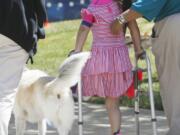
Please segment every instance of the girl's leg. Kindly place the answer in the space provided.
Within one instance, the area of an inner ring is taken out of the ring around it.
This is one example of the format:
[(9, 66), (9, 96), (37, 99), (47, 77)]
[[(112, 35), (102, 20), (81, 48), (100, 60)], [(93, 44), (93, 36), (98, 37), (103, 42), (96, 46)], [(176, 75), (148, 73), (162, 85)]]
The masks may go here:
[(121, 123), (121, 115), (119, 107), (119, 98), (106, 97), (106, 107), (108, 114), (109, 120), (111, 127), (111, 131), (112, 135), (114, 135), (114, 133), (119, 132)]

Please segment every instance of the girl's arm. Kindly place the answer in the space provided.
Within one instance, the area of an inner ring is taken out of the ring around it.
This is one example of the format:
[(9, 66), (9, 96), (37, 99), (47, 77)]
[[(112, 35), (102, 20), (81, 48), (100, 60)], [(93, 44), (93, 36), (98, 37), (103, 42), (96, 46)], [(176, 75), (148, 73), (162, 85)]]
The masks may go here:
[(84, 46), (86, 40), (90, 30), (90, 28), (83, 25), (80, 25), (76, 38), (75, 48), (73, 52), (76, 53), (81, 52), (83, 50), (83, 46)]
[(134, 48), (136, 56), (138, 57), (138, 54), (139, 56), (142, 52), (143, 54), (143, 50), (141, 46), (141, 41), (140, 32), (136, 21), (135, 20), (131, 20), (133, 21), (128, 22), (128, 28), (129, 28), (132, 39), (133, 45), (134, 43)]
[(70, 54), (73, 53), (77, 53), (82, 51), (84, 45), (90, 30), (91, 26), (92, 26), (94, 21), (95, 21), (95, 19), (92, 13), (87, 9), (82, 9), (81, 12), (82, 21), (78, 31), (76, 39), (75, 48), (74, 50), (70, 52)]

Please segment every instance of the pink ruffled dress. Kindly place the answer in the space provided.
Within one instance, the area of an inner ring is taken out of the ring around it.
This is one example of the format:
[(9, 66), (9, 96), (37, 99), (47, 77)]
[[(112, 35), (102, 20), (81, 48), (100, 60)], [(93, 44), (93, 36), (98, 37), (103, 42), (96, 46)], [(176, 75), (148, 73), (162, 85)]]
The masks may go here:
[(97, 4), (93, 2), (89, 5), (87, 9), (83, 9), (81, 12), (82, 20), (82, 25), (91, 27), (92, 32), (93, 36), (92, 49), (91, 47), (92, 56), (87, 62), (82, 72), (82, 87), (84, 96), (117, 97), (124, 95), (129, 87), (131, 86), (133, 79), (132, 71), (132, 67), (129, 56), (127, 47), (125, 44), (125, 38), (123, 32), (118, 35), (111, 34), (110, 30), (110, 26), (115, 17), (122, 12), (117, 5), (117, 3), (110, 0), (106, 0), (105, 4)]

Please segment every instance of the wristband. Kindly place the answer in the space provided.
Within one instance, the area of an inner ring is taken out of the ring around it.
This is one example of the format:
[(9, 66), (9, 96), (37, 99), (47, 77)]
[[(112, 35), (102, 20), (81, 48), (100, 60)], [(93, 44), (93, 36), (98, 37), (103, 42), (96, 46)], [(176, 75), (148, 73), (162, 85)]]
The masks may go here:
[(127, 23), (127, 20), (123, 17), (125, 16), (121, 15), (115, 18), (120, 22), (118, 23), (123, 24)]

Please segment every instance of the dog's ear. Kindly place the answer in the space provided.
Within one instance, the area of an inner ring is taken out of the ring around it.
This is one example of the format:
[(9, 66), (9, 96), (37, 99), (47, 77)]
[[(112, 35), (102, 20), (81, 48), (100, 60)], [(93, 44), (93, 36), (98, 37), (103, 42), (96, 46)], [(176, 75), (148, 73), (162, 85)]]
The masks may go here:
[(84, 52), (80, 53), (72, 55), (65, 60), (62, 64), (59, 69), (59, 74), (58, 78), (62, 83), (63, 81), (63, 85), (65, 85), (69, 87), (75, 85), (78, 81), (80, 79), (81, 71), (86, 62), (89, 57), (90, 59), (90, 53), (88, 52)]

